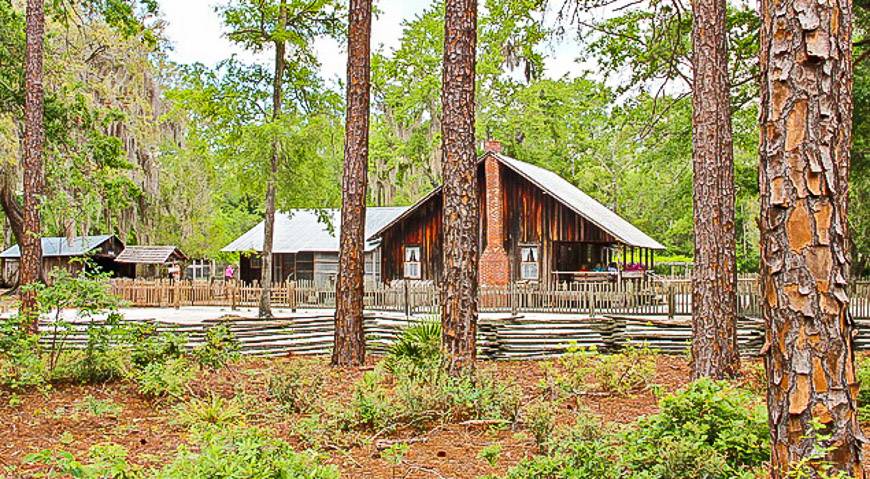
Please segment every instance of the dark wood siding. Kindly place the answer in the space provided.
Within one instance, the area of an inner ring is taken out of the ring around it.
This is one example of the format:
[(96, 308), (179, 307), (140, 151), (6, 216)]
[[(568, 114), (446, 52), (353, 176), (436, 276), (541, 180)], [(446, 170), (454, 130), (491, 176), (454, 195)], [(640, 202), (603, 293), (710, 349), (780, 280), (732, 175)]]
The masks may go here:
[[(597, 244), (603, 246), (617, 243), (614, 238), (543, 191), (530, 181), (502, 165), (500, 169), (504, 218), (503, 225), (505, 242), (504, 246), (510, 257), (511, 277), (514, 281), (519, 278), (519, 248), (523, 245), (539, 245), (541, 258), (540, 279), (548, 282), (555, 263), (554, 257), (557, 244), (561, 242), (577, 242)], [(439, 192), (418, 206), (413, 212), (383, 232), (382, 238), (383, 258), (383, 278), (386, 282), (403, 278), (403, 246), (417, 245), (421, 247), (421, 275), (423, 280), (439, 280), (441, 276), (441, 261), (442, 199)], [(481, 252), (486, 246), (484, 233), (486, 226), (486, 193), (483, 162), (478, 171), (481, 208)]]

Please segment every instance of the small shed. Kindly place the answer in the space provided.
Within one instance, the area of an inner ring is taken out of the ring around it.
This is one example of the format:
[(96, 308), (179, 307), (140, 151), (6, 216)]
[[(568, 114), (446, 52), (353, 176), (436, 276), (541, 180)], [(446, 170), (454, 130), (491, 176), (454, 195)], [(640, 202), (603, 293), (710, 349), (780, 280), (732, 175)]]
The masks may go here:
[[(97, 235), (95, 236), (78, 236), (70, 238), (62, 237), (46, 237), (41, 239), (43, 268), (46, 273), (57, 268), (63, 268), (73, 272), (78, 271), (81, 267), (81, 263), (70, 261), (74, 258), (89, 257), (97, 267), (116, 276), (126, 276), (130, 273), (127, 268), (116, 261), (117, 254), (124, 248), (123, 242), (114, 235)], [(17, 283), (19, 265), (21, 253), (17, 244), (0, 253), (0, 258), (4, 264), (4, 275), (10, 283)]]
[(127, 246), (116, 259), (116, 262), (122, 264), (130, 266), (134, 277), (157, 278), (164, 276), (164, 268), (172, 264), (186, 262), (189, 258), (176, 246)]

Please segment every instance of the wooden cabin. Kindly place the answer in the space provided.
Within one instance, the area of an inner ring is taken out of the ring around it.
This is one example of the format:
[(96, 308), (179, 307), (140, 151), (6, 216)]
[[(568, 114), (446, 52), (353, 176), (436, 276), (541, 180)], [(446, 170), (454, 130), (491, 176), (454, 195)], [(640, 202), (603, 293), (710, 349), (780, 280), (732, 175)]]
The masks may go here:
[(168, 277), (168, 266), (175, 264), (179, 265), (188, 261), (188, 257), (177, 246), (127, 246), (115, 260), (119, 264), (125, 265), (131, 278), (158, 279)]
[[(130, 277), (132, 270), (129, 266), (118, 263), (115, 259), (124, 248), (123, 242), (114, 235), (99, 235), (97, 236), (79, 236), (71, 238), (59, 237), (50, 237), (42, 238), (43, 269), (46, 273), (57, 268), (62, 268), (74, 272), (81, 270), (82, 264), (77, 261), (73, 261), (74, 258), (88, 258), (100, 269), (111, 274), (116, 277)], [(0, 253), (0, 257), (4, 264), (4, 277), (12, 284), (17, 284), (21, 252), (17, 244)]]
[[(478, 183), (480, 214), (480, 281), (482, 285), (503, 286), (513, 282), (523, 282), (551, 286), (566, 282), (593, 280), (613, 280), (641, 275), (653, 267), (653, 251), (664, 249), (662, 245), (558, 175), (546, 169), (502, 155), (498, 144), (490, 141), (487, 152), (478, 160)], [(376, 232), (369, 240), (381, 241), (382, 257), (382, 279), (386, 282), (402, 279), (439, 281), (442, 275), (442, 192), (440, 186)]]
[[(273, 240), (273, 257), (272, 272), (273, 282), (280, 283), (288, 280), (309, 281), (322, 285), (333, 283), (338, 273), (340, 224), (341, 220), (340, 209), (295, 209), (287, 212), (276, 213)], [(264, 221), (260, 223), (221, 250), (225, 252), (238, 252), (240, 256), (238, 278), (247, 284), (260, 281), (262, 268), (262, 249), (264, 234)], [(366, 236), (370, 235), (405, 211), (405, 207), (367, 207), (366, 212)], [(366, 279), (370, 281), (380, 281), (380, 252), (377, 242), (367, 242), (365, 246), (365, 265)]]

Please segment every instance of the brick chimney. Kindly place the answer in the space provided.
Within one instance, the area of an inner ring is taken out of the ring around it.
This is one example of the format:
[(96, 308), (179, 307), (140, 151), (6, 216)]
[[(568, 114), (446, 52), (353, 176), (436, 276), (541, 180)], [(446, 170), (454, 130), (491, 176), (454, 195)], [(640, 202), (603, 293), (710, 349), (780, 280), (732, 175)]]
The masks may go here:
[(493, 153), (500, 154), (502, 151), (502, 146), (500, 141), (493, 139), (489, 139), (485, 141), (484, 150), (488, 153)]
[[(488, 286), (505, 286), (509, 284), (509, 259), (504, 246), (505, 239), (504, 230), (504, 213), (503, 196), (500, 171), (501, 166), (499, 161), (492, 155), (487, 155), (484, 161), (486, 212), (486, 229), (485, 233), (486, 245), (480, 259), (480, 284)], [(486, 144), (487, 152), (491, 153), (500, 151), (501, 147), (499, 142), (489, 139)]]

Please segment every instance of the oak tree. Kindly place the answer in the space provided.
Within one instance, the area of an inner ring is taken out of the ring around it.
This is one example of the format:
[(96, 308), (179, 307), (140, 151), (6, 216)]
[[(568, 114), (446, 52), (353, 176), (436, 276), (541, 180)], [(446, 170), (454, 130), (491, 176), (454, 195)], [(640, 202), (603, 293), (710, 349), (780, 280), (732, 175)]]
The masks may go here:
[(852, 1), (842, 0), (821, 4), (792, 0), (780, 2), (761, 1), (761, 131), (759, 179), (761, 194), (761, 238), (763, 315), (767, 328), (765, 366), (769, 380), (767, 398), (771, 436), (771, 478), (785, 478), (798, 464), (810, 469), (810, 477), (819, 477), (827, 467), (857, 478), (865, 478), (862, 463), (862, 434), (857, 415), (858, 382), (856, 378), (853, 338), (854, 327), (849, 312), (850, 249), (847, 218), (852, 120)]
[(365, 340), (363, 327), (365, 252), (366, 195), (367, 191), (370, 87), (370, 49), (372, 0), (351, 0), (349, 14), (347, 80), (346, 91), (347, 105), (341, 219), (339, 268), (336, 286), (336, 303), (334, 345), (331, 364), (338, 366), (362, 366), (365, 361)]

